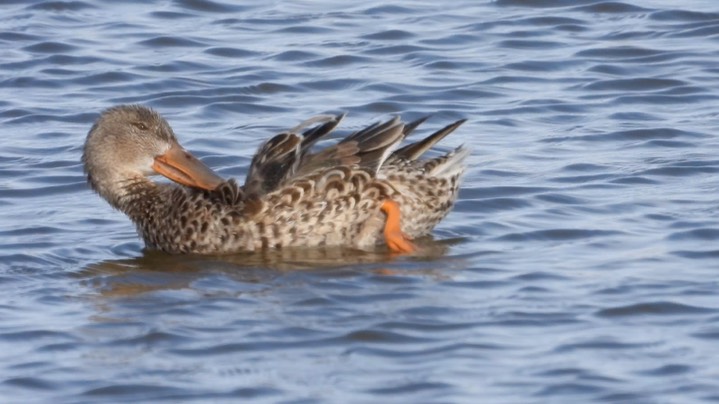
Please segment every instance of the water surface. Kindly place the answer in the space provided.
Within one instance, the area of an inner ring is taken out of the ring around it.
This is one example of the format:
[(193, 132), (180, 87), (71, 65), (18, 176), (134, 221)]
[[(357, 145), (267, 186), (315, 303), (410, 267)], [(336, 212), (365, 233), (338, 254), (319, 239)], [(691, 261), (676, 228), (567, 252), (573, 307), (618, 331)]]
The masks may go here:
[[(243, 2), (188, 0), (155, 2), (82, 0), (78, 1), (11, 1), (0, 7), (0, 236), (0, 396), (3, 402), (241, 401), (251, 398), (261, 402), (632, 402), (719, 402), (718, 187), (719, 9), (714, 1), (674, 1), (518, 0), (435, 2)], [(462, 117), (469, 121), (442, 143), (443, 152), (464, 143), (474, 149), (457, 207), (424, 244), (431, 252), (420, 258), (401, 258), (336, 250), (248, 257), (172, 257), (145, 251), (129, 221), (88, 190), (79, 160), (85, 135), (101, 109), (120, 103), (140, 103), (154, 107), (168, 119), (184, 145), (225, 176), (243, 177), (256, 146), (269, 136), (317, 113), (346, 111), (345, 132), (396, 113), (408, 120), (431, 114), (423, 134)]]

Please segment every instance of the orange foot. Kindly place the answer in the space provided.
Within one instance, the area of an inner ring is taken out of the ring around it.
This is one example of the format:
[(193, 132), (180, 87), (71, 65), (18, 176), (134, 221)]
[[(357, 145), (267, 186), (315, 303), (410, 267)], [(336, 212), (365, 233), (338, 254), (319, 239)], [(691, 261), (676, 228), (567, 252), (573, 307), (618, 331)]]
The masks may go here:
[(401, 231), (400, 220), (401, 216), (399, 206), (397, 203), (391, 200), (386, 200), (381, 204), (381, 209), (387, 216), (384, 229), (384, 234), (385, 240), (390, 250), (396, 253), (411, 253), (416, 251), (417, 247), (412, 243), (410, 238)]

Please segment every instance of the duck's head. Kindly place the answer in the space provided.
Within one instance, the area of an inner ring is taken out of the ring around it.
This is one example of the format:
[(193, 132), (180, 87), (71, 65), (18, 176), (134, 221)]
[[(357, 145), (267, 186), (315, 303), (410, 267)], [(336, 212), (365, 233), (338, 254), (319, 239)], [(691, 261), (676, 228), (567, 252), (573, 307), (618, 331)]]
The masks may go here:
[(136, 105), (121, 105), (105, 110), (89, 131), (85, 144), (82, 158), (90, 186), (117, 208), (122, 197), (136, 184), (151, 175), (160, 174), (182, 185), (209, 190), (215, 189), (224, 180), (182, 147), (177, 140), (169, 124), (155, 111), (147, 107)]

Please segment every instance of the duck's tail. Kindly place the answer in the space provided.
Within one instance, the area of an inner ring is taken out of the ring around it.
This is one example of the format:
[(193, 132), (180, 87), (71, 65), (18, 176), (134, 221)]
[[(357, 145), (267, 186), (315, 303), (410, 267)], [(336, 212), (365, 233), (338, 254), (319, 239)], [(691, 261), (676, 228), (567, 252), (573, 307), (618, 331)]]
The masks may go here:
[(424, 166), (430, 175), (438, 177), (443, 177), (447, 178), (461, 175), (465, 171), (466, 167), (464, 163), (465, 159), (471, 154), (471, 150), (463, 145), (444, 155), (427, 161)]

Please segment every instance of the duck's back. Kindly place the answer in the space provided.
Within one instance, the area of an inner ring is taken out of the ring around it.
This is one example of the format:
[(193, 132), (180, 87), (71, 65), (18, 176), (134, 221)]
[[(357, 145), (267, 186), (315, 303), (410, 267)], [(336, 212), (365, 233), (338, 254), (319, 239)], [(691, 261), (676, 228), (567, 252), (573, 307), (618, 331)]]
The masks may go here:
[[(317, 128), (308, 130), (301, 136), (288, 133), (281, 134), (264, 144), (254, 159), (245, 187), (250, 190), (248, 198), (254, 198), (252, 216), (248, 221), (258, 223), (259, 248), (340, 245), (366, 248), (382, 242), (385, 216), (380, 207), (385, 200), (393, 200), (399, 204), (402, 217), (401, 228), (411, 238), (427, 235), (451, 209), (456, 199), (468, 150), (462, 147), (436, 158), (419, 160), (424, 153), (465, 121), (458, 121), (417, 142), (392, 152), (398, 143), (413, 131), (424, 119), (404, 125), (398, 118), (382, 123), (378, 123), (352, 134), (333, 146), (312, 154), (308, 150), (308, 145), (330, 132), (343, 116), (339, 116)], [(271, 175), (261, 173), (270, 171), (264, 167), (273, 167)], [(270, 190), (266, 194), (258, 193), (257, 189)], [(288, 148), (288, 144), (296, 144), (296, 149)], [(285, 171), (278, 171), (276, 167), (284, 167)], [(257, 179), (274, 178), (264, 182)]]

